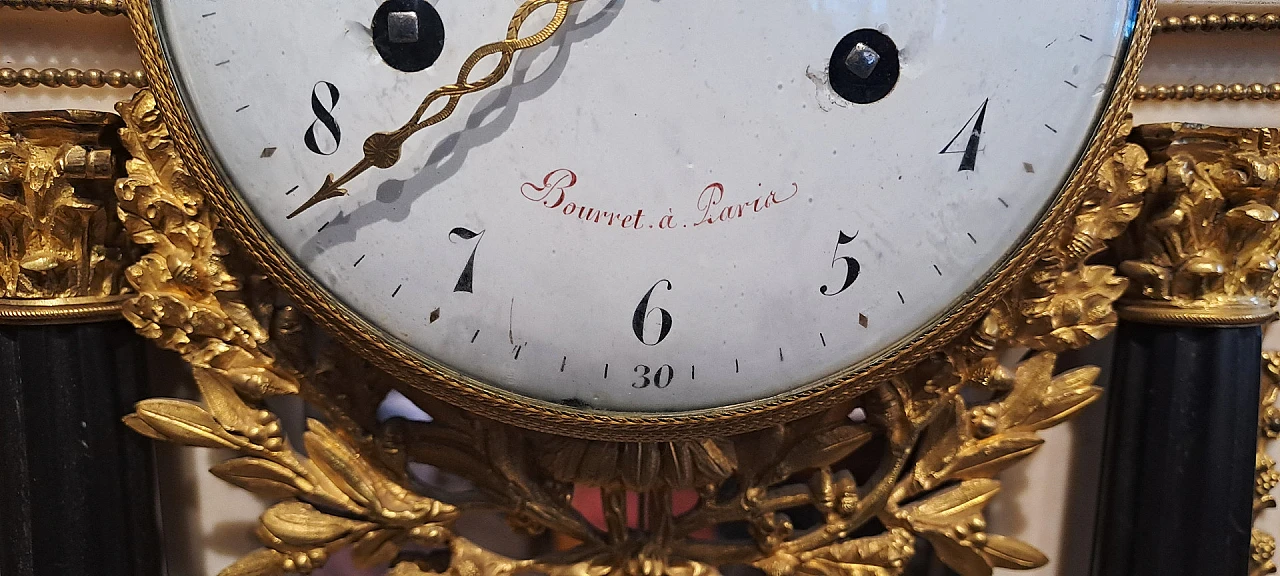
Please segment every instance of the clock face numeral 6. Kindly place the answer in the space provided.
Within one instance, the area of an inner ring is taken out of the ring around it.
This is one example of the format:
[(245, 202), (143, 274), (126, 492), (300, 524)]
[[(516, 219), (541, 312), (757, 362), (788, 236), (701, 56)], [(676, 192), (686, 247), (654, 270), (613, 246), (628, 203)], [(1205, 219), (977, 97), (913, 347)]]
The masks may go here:
[[(1129, 66), (1129, 40), (1139, 0), (895, 0), (891, 2), (753, 2), (749, 11), (725, 11), (721, 1), (635, 2), (581, 0), (559, 21), (548, 3), (518, 29), (518, 38), (545, 38), (541, 44), (473, 60), (477, 49), (503, 40), (521, 0), (383, 2), (220, 0), (146, 0), (167, 67), (154, 68), (162, 106), (184, 105), (182, 146), (225, 186), (236, 230), (295, 299), (316, 301), (317, 317), (426, 391), (483, 404), (489, 387), (511, 393), (513, 413), (525, 399), (606, 412), (668, 413), (755, 403), (773, 410), (780, 396), (842, 385), (857, 367), (914, 356), (899, 352), (976, 315), (1000, 291), (983, 288), (1009, 266), (1025, 269), (1023, 244), (1060, 202), (1060, 192), (1102, 126), (1114, 133), (1106, 91)], [(300, 213), (298, 192), (325, 196)]]
[[(315, 119), (309, 126), (304, 135), (304, 143), (309, 150), (318, 155), (327, 156), (334, 154), (340, 147), (342, 132), (332, 112), (339, 102), (340, 94), (339, 89), (332, 83), (325, 81), (319, 81), (313, 87), (310, 102)], [(317, 137), (316, 131), (319, 126), (326, 130), (331, 143), (327, 141), (322, 143)], [(322, 101), (322, 93), (327, 103)]]
[[(975, 171), (977, 155), (980, 150), (980, 141), (990, 99), (986, 99), (982, 104), (973, 114), (961, 129), (942, 150), (939, 154), (963, 154), (960, 165), (959, 171)], [(969, 133), (966, 146), (963, 150), (954, 150), (953, 147), (967, 129)]]
[[(660, 286), (665, 284), (666, 290), (671, 291), (674, 287), (669, 280), (663, 279), (654, 284), (645, 294), (637, 306), (632, 318), (632, 328), (637, 339), (642, 343), (648, 346), (656, 346), (666, 339), (671, 330), (673, 322), (671, 314), (665, 309), (658, 307), (649, 308), (649, 303), (654, 291)], [(645, 339), (646, 324), (649, 314), (659, 313), (661, 322), (657, 336), (650, 342)]]

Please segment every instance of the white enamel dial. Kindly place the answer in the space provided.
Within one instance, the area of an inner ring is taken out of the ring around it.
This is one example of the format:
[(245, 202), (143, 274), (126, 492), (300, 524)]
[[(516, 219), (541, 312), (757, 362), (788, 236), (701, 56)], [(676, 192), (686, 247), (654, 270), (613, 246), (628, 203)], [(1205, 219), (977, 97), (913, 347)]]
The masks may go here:
[[(350, 193), (286, 218), (332, 174), (340, 174), (361, 158), (364, 138), (402, 125), (429, 91), (452, 81), (473, 49), (503, 37), (517, 0), (434, 1), (445, 31), (444, 51), (425, 71), (401, 72), (384, 63), (370, 37), (377, 1), (155, 0), (157, 26), (187, 109), (228, 184), (286, 253), (348, 309), (422, 356), (488, 385), (551, 402), (616, 411), (671, 411), (718, 407), (763, 399), (803, 387), (884, 353), (954, 308), (1017, 247), (1061, 188), (1093, 133), (1126, 50), (1137, 2), (1126, 0), (824, 0), (731, 3), (707, 0), (584, 0), (550, 41), (517, 54), (511, 73), (492, 88), (464, 97), (452, 117), (409, 138), (397, 166), (367, 171), (345, 186)], [(847, 34), (867, 28), (889, 37), (899, 50), (900, 72), (891, 93), (870, 104), (851, 104), (830, 86), (833, 51)], [(524, 25), (533, 32), (550, 18), (550, 7)]]

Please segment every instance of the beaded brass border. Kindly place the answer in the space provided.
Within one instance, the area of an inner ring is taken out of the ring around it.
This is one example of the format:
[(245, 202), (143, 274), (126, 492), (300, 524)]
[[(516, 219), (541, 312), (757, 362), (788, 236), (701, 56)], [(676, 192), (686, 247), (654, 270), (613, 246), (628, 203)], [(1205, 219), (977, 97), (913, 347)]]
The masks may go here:
[(1134, 95), (1134, 101), (1184, 101), (1188, 100), (1197, 102), (1210, 101), (1220, 102), (1227, 101), (1280, 101), (1280, 82), (1266, 84), (1260, 83), (1206, 84), (1140, 85)]
[[(1204, 102), (1280, 100), (1280, 83), (1274, 82), (1264, 83), (1252, 83), (1176, 84), (1140, 85), (1134, 96), (1134, 101), (1183, 101)], [(1264, 32), (1280, 30), (1280, 13), (1240, 13), (1230, 12), (1225, 14), (1212, 13), (1158, 18), (1154, 23), (1153, 34), (1182, 32), (1187, 33)]]
[(508, 423), (545, 432), (601, 440), (634, 441), (670, 440), (740, 433), (811, 414), (867, 391), (872, 386), (925, 360), (964, 333), (999, 301), (1059, 239), (1065, 224), (1076, 215), (1084, 189), (1089, 187), (1097, 170), (1112, 156), (1116, 140), (1127, 128), (1128, 107), (1137, 84), (1138, 69), (1145, 56), (1155, 18), (1155, 0), (1140, 0), (1139, 14), (1124, 66), (1116, 78), (1113, 94), (1074, 173), (1038, 225), (1015, 251), (966, 300), (953, 304), (950, 314), (874, 358), (813, 384), (768, 399), (714, 409), (663, 414), (604, 412), (571, 408), (499, 390), (423, 358), (356, 315), (317, 285), (275, 242), (223, 182), (185, 110), (159, 40), (149, 0), (126, 0), (125, 4), (152, 88), (175, 142), (192, 175), (216, 207), (226, 228), (269, 275), (330, 333), (398, 379), (411, 384), (408, 395), (429, 394), (474, 413)]
[(1242, 13), (1231, 12), (1221, 14), (1213, 13), (1163, 17), (1156, 20), (1153, 26), (1153, 33), (1191, 32), (1268, 31), (1280, 29), (1280, 15), (1273, 13)]
[(62, 87), (75, 88), (82, 87), (99, 88), (103, 87), (124, 88), (131, 86), (137, 88), (147, 88), (146, 74), (140, 70), (129, 71), (118, 69), (104, 70), (92, 68), (84, 70), (73, 68), (62, 69), (48, 68), (40, 70), (29, 68), (17, 69), (6, 67), (0, 69), (0, 89), (19, 86), (30, 88), (41, 87)]

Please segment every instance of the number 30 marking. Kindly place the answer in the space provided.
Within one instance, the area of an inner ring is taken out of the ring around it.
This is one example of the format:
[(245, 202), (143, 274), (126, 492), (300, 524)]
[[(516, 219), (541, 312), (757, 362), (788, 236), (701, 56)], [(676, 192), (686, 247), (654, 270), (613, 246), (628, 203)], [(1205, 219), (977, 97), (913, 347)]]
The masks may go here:
[(649, 366), (641, 364), (636, 366), (634, 370), (641, 379), (631, 384), (633, 388), (641, 389), (646, 388), (652, 385), (657, 388), (664, 389), (670, 385), (674, 376), (674, 371), (671, 366), (665, 364), (652, 371)]

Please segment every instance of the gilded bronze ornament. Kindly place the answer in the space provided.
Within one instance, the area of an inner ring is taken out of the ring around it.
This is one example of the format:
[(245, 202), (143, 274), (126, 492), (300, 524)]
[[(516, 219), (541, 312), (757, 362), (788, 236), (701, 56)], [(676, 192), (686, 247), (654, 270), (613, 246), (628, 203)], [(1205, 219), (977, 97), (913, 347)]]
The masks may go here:
[[(653, 574), (713, 575), (726, 565), (751, 565), (775, 576), (836, 574), (900, 575), (924, 538), (941, 560), (965, 576), (989, 575), (995, 567), (1024, 569), (1042, 566), (1048, 558), (1024, 542), (988, 531), (983, 510), (1001, 488), (994, 475), (1034, 453), (1043, 442), (1036, 432), (1062, 422), (1098, 397), (1097, 367), (1054, 373), (1056, 353), (1095, 341), (1116, 326), (1112, 304), (1128, 284), (1109, 266), (1086, 264), (1138, 214), (1146, 187), (1144, 150), (1121, 141), (1085, 190), (1071, 220), (1051, 241), (1054, 250), (965, 334), (907, 371), (811, 416), (747, 433), (660, 442), (620, 442), (568, 438), (512, 427), (425, 396), (414, 398), (433, 420), (376, 419), (377, 406), (396, 382), (350, 351), (330, 343), (225, 238), (198, 181), (186, 169), (151, 93), (145, 90), (118, 108), (128, 125), (122, 136), (134, 157), (117, 186), (121, 216), (134, 241), (149, 251), (126, 274), (137, 293), (124, 310), (139, 332), (191, 361), (203, 403), (158, 398), (141, 402), (125, 423), (151, 438), (234, 450), (240, 455), (215, 467), (213, 473), (237, 486), (280, 501), (263, 515), (257, 533), (264, 547), (222, 571), (225, 576), (308, 573), (348, 546), (360, 565), (392, 567), (390, 574), (509, 574), (530, 571), (556, 575)], [(498, 510), (518, 529), (534, 534), (552, 532), (578, 542), (574, 548), (517, 559), (496, 553), (457, 533), (457, 519), (474, 510)], [(322, 411), (323, 418), (309, 422), (304, 456), (283, 437), (278, 420), (261, 402), (265, 397), (297, 394)], [(430, 494), (409, 472), (409, 462), (434, 465), (469, 480), (475, 490), (453, 501)], [(605, 510), (604, 526), (593, 525), (574, 505), (575, 490), (598, 491)], [(998, 358), (1019, 346), (1032, 349), (1017, 365), (1003, 365)], [(676, 512), (676, 493), (697, 494), (693, 509)], [(629, 494), (639, 494), (638, 522), (628, 523)], [(746, 529), (737, 536), (705, 537), (730, 525)]]
[(1121, 271), (1132, 283), (1118, 308), (1123, 318), (1151, 323), (1226, 326), (1262, 324), (1274, 316), (1271, 288), (1280, 249), (1280, 210), (1280, 151), (1275, 130), (1263, 128), (1223, 128), (1177, 123), (1138, 127), (1133, 136), (1151, 155), (1146, 171), (1150, 186), (1143, 210), (1127, 233), (1114, 243)]
[(114, 214), (116, 203), (111, 184), (121, 172), (121, 154), (116, 134), (121, 122), (114, 114), (80, 111), (0, 113), (0, 242), (6, 255), (0, 268), (0, 323), (53, 323), (119, 318), (120, 303), (128, 289), (123, 279), (124, 268), (132, 261), (133, 250)]
[[(1253, 512), (1255, 521), (1263, 511), (1277, 506), (1272, 492), (1280, 482), (1280, 472), (1276, 468), (1276, 462), (1267, 452), (1268, 447), (1280, 434), (1280, 406), (1276, 405), (1280, 397), (1280, 353), (1264, 351), (1262, 359), (1263, 365), (1261, 385), (1257, 456)], [(1274, 559), (1276, 544), (1274, 536), (1255, 527), (1251, 534), (1250, 576), (1263, 576), (1277, 571)]]

